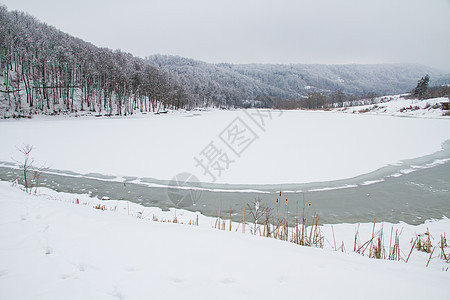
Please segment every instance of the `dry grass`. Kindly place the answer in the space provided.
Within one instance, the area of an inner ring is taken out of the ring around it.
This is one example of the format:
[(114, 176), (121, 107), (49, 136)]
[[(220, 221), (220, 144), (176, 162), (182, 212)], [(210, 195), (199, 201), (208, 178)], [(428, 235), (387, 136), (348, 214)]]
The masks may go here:
[(431, 233), (430, 235), (429, 231), (427, 227), (427, 231), (423, 234), (416, 235), (415, 242), (417, 250), (420, 251), (428, 253), (431, 253), (433, 249), (431, 238), (432, 239)]
[[(277, 195), (274, 209), (262, 204), (260, 198), (244, 206), (243, 212), (239, 222), (236, 226), (235, 232), (241, 229), (242, 233), (249, 233), (253, 235), (259, 235), (268, 238), (272, 238), (286, 241), (303, 246), (322, 248), (324, 247), (325, 237), (319, 224), (319, 216), (313, 213), (310, 221), (307, 216), (311, 214), (311, 203), (307, 204), (303, 195), (303, 203), (300, 215), (298, 200), (296, 203), (296, 211), (294, 219), (294, 224), (289, 224), (288, 220), (289, 206), (289, 202), (287, 198), (283, 197), (281, 190)], [(427, 267), (433, 257), (434, 249), (440, 248), (440, 258), (447, 262), (450, 262), (450, 253), (446, 252), (449, 247), (444, 233), (441, 237), (441, 242), (433, 248), (432, 241), (432, 237), (428, 230), (423, 234), (418, 235), (411, 241), (412, 245), (407, 254), (403, 253), (400, 246), (400, 240), (403, 230), (395, 229), (391, 227), (388, 241), (386, 242), (385, 232), (383, 223), (379, 228), (374, 218), (370, 238), (362, 243), (358, 224), (355, 230), (353, 252), (372, 258), (408, 262), (412, 254), (414, 249), (425, 252), (430, 254)], [(227, 230), (226, 221), (221, 217), (221, 207), (219, 207), (217, 217), (213, 227), (220, 230), (226, 230), (232, 231), (231, 212), (231, 207), (229, 217), (230, 222)], [(333, 250), (337, 251), (346, 252), (345, 245), (343, 241), (338, 245), (334, 230), (334, 226), (331, 224), (332, 240), (332, 244), (328, 242)], [(249, 230), (245, 230), (248, 226)]]
[[(217, 229), (244, 233), (282, 240), (303, 246), (323, 248), (326, 239), (319, 223), (319, 216), (314, 213), (309, 221), (307, 216), (311, 214), (311, 203), (306, 204), (304, 194), (301, 215), (299, 213), (299, 203), (296, 201), (296, 211), (293, 225), (288, 223), (289, 203), (280, 190), (275, 201), (275, 211), (267, 206), (262, 204), (259, 198), (243, 207), (242, 215), (239, 222), (233, 224), (231, 207), (226, 214), (228, 221), (222, 217), (221, 205), (219, 206), (213, 227)], [(433, 238), (428, 229), (422, 234), (417, 234), (411, 241), (411, 247), (407, 255), (401, 251), (400, 240), (403, 230), (395, 229), (391, 226), (388, 244), (386, 244), (383, 223), (377, 231), (377, 224), (374, 218), (370, 238), (362, 243), (358, 224), (355, 229), (353, 248), (353, 252), (372, 258), (408, 262), (414, 250), (430, 254), (426, 263), (427, 268), (433, 258), (439, 258), (450, 264), (449, 246), (445, 233), (441, 235), (438, 243), (433, 246)], [(176, 210), (172, 219), (160, 219), (153, 213), (151, 220), (156, 222), (171, 223), (199, 226), (199, 219), (198, 215), (187, 223), (180, 222), (177, 217)], [(343, 241), (338, 248), (333, 224), (331, 225), (332, 243), (328, 242), (334, 251), (347, 252)], [(136, 218), (147, 219), (143, 210), (136, 213)], [(107, 205), (97, 204), (93, 208), (100, 210), (107, 210)], [(82, 204), (77, 197), (72, 203)], [(437, 248), (440, 255), (432, 257)], [(109, 209), (113, 211), (117, 210), (117, 205)], [(128, 214), (129, 208), (127, 200)]]
[[(398, 261), (401, 259), (400, 244), (400, 236), (402, 232), (399, 233), (398, 229), (396, 229), (394, 237), (393, 234), (393, 227), (391, 227), (390, 241), (389, 248), (388, 259), (390, 260), (394, 260)], [(413, 246), (408, 257), (408, 259), (410, 255), (414, 246)], [(407, 258), (406, 263), (408, 260)]]
[(106, 206), (104, 205), (98, 204), (94, 206), (95, 209), (104, 210), (106, 210)]
[(448, 263), (450, 263), (450, 253), (448, 253), (446, 252), (446, 248), (449, 248), (449, 246), (447, 243), (446, 237), (445, 233), (441, 235), (440, 240), (439, 247), (441, 251), (440, 254), (440, 258), (444, 260)]

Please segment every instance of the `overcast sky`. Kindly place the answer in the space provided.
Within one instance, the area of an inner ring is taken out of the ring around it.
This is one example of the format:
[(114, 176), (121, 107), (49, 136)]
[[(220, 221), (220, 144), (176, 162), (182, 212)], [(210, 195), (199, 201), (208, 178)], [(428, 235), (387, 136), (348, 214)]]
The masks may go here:
[(111, 0), (0, 0), (11, 10), (17, 9), (26, 12), (63, 31), (99, 46), (122, 50), (143, 57), (154, 54), (172, 54), (212, 62), (249, 63), (367, 63), (418, 63), (450, 71), (450, 0), (301, 0), (129, 0), (125, 1)]

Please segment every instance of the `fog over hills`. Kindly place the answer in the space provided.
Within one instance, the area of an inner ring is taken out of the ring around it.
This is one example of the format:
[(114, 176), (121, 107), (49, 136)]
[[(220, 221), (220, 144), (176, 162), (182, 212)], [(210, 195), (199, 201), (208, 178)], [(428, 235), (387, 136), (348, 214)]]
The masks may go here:
[(330, 93), (336, 91), (341, 91), (347, 94), (362, 96), (369, 94), (383, 95), (409, 92), (416, 86), (418, 79), (428, 73), (432, 79), (431, 84), (441, 84), (450, 82), (450, 75), (436, 69), (420, 65), (410, 64), (349, 65), (333, 65), (301, 64), (284, 65), (276, 64), (230, 64), (226, 63), (214, 64), (176, 56), (160, 55), (154, 55), (145, 58), (150, 64), (174, 74), (185, 87), (194, 94), (201, 90), (208, 90), (212, 92), (227, 93), (240, 99), (253, 99), (260, 95), (284, 98), (298, 98), (307, 95), (312, 92)]

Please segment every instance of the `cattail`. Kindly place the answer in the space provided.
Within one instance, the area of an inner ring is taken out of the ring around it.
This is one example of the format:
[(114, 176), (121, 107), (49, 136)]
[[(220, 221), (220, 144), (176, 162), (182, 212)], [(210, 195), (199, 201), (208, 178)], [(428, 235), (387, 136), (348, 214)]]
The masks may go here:
[(257, 200), (255, 203), (255, 210), (258, 211), (260, 206), (260, 200)]

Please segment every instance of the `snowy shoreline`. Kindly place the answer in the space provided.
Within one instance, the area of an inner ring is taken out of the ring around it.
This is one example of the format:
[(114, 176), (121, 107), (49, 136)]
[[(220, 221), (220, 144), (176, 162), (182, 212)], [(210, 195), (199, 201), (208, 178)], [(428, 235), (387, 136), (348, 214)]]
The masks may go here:
[[(315, 228), (319, 233), (316, 245), (325, 249), (297, 245), (291, 241), (295, 226), (290, 222), (285, 240), (263, 237), (264, 228), (252, 221), (249, 210), (245, 222), (230, 222), (225, 208), (219, 219), (196, 212), (172, 208), (168, 211), (121, 200), (101, 200), (85, 194), (60, 193), (46, 188), (38, 188), (38, 195), (30, 195), (8, 182), (0, 182), (0, 299), (144, 299), (153, 298), (224, 299), (235, 298), (256, 299), (289, 298), (295, 295), (324, 299), (362, 296), (366, 299), (393, 298), (422, 299), (426, 298), (445, 299), (449, 292), (449, 264), (441, 257), (442, 238), (450, 234), (450, 221), (447, 217), (437, 220), (424, 220), (420, 226), (397, 223), (324, 224)], [(218, 184), (235, 183), (320, 182), (364, 174), (375, 168), (392, 164), (399, 165), (399, 175), (447, 163), (449, 158), (444, 150), (438, 158), (430, 154), (447, 147), (443, 142), (450, 139), (450, 121), (440, 118), (385, 116), (386, 112), (357, 113), (286, 111), (279, 118), (273, 110), (272, 120), (257, 133), (258, 139), (235, 158), (236, 164), (217, 180)], [(165, 179), (181, 171), (197, 172), (193, 158), (209, 143), (223, 141), (224, 128), (244, 119), (247, 127), (252, 121), (249, 116), (257, 110), (195, 112), (195, 117), (185, 118), (183, 114), (169, 114), (165, 116), (122, 118), (34, 118), (30, 120), (0, 120), (0, 139), (4, 142), (0, 150), (0, 161), (11, 167), (12, 158), (19, 160), (15, 146), (32, 144), (37, 165), (47, 162), (56, 169), (102, 177), (107, 182), (126, 178), (123, 174), (131, 174), (130, 182), (153, 174)], [(415, 250), (412, 243), (420, 235), (422, 240), (430, 236), (431, 254)], [(389, 258), (395, 252), (399, 261), (367, 257), (378, 244), (381, 257)], [(428, 156), (420, 163), (410, 160), (406, 169), (399, 161)], [(360, 181), (368, 186), (379, 184), (381, 179)], [(307, 232), (312, 232), (311, 218), (308, 222)], [(450, 248), (445, 246), (443, 251), (448, 257)], [(366, 293), (379, 287), (378, 292)]]
[[(395, 296), (421, 300), (425, 296), (443, 300), (448, 293), (448, 264), (438, 257), (437, 251), (426, 268), (429, 255), (415, 250), (407, 263), (367, 258), (352, 252), (356, 224), (325, 225), (320, 227), (325, 236), (323, 250), (241, 233), (235, 222), (231, 232), (214, 229), (214, 219), (197, 213), (180, 210), (164, 212), (159, 209), (144, 207), (125, 201), (102, 201), (88, 196), (59, 193), (46, 189), (40, 189), (40, 195), (29, 195), (7, 182), (0, 182), (0, 213), (2, 222), (0, 226), (0, 297), (7, 299), (93, 299), (180, 297), (202, 299), (218, 298), (223, 299), (238, 295), (248, 298), (269, 299), (276, 294), (288, 297), (298, 293), (299, 283), (307, 289), (301, 293), (320, 299), (348, 296), (348, 289), (354, 289), (357, 294), (380, 285), (390, 298)], [(446, 218), (415, 226), (383, 223), (387, 245), (391, 228), (401, 231), (400, 245), (402, 254), (405, 258), (411, 247), (410, 238), (428, 231), (433, 235), (433, 246), (441, 234), (450, 232), (450, 221)], [(361, 243), (370, 238), (373, 224), (359, 224)], [(366, 294), (367, 299), (379, 299), (379, 293)], [(316, 292), (325, 283), (329, 289)], [(346, 253), (334, 251), (335, 246)], [(197, 221), (198, 226), (186, 225)], [(176, 216), (178, 224), (172, 224)], [(381, 224), (377, 224), (376, 231), (380, 229)], [(270, 291), (263, 288), (270, 285)]]

